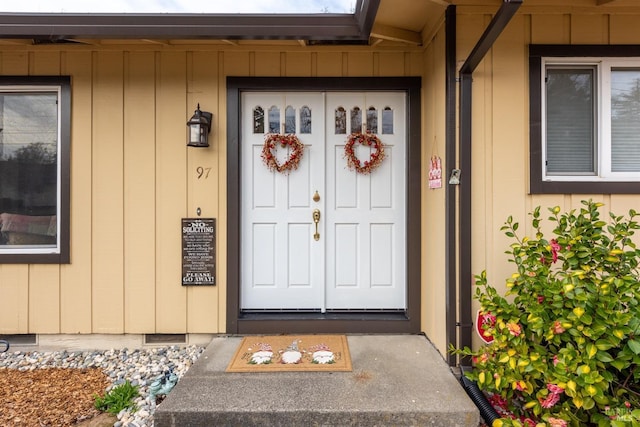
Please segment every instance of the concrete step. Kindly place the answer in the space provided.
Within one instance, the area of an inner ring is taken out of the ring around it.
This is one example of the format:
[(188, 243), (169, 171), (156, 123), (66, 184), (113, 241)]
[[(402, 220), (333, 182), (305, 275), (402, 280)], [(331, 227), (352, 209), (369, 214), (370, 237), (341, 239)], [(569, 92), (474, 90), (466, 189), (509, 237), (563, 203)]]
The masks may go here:
[(480, 419), (478, 411), (433, 345), (423, 335), (349, 335), (348, 340), (353, 366), (353, 372), (321, 372), (225, 373), (226, 368), (241, 341), (239, 337), (215, 337), (203, 354), (155, 411), (155, 427), (222, 426), (408, 426), (478, 427)]

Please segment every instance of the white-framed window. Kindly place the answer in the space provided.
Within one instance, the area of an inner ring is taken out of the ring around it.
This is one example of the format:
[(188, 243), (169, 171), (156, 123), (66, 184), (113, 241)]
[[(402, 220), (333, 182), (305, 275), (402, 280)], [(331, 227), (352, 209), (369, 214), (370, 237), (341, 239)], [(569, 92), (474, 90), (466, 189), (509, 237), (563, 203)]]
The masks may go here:
[(640, 180), (640, 59), (616, 58), (543, 58), (542, 66), (545, 79), (542, 96), (544, 113), (543, 118), (543, 179), (563, 181), (617, 181)]
[(640, 45), (529, 45), (530, 106), (530, 193), (595, 194), (640, 193)]
[(69, 193), (70, 78), (60, 77), (0, 77), (0, 263), (69, 263)]

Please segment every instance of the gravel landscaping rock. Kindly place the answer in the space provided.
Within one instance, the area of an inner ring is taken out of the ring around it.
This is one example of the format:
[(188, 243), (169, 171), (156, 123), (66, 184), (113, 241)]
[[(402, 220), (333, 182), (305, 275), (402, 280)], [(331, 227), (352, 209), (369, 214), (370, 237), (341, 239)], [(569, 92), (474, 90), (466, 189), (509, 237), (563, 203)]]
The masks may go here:
[(140, 396), (135, 400), (135, 409), (119, 413), (113, 425), (137, 427), (153, 426), (153, 412), (163, 396), (150, 396), (149, 386), (153, 381), (170, 373), (175, 374), (179, 380), (205, 349), (201, 346), (184, 347), (172, 346), (154, 348), (74, 352), (29, 352), (11, 351), (0, 354), (0, 425), (41, 426), (67, 426), (96, 417), (98, 413), (93, 406), (93, 395), (97, 393), (102, 395), (127, 380), (139, 387)]

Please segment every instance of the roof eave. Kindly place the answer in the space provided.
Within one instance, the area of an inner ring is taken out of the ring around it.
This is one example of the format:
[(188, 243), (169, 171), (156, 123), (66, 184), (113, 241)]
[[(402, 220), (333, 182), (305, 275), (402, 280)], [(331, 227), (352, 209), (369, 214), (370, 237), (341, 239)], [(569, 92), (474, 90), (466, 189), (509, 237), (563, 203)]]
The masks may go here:
[(326, 40), (360, 41), (368, 40), (373, 23), (371, 16), (375, 16), (381, 0), (358, 0), (355, 14), (239, 14), (235, 15), (221, 14), (109, 14), (27, 13), (0, 13), (0, 38), (57, 39), (65, 38), (102, 39), (115, 38), (120, 39), (221, 39), (242, 40), (257, 39)]

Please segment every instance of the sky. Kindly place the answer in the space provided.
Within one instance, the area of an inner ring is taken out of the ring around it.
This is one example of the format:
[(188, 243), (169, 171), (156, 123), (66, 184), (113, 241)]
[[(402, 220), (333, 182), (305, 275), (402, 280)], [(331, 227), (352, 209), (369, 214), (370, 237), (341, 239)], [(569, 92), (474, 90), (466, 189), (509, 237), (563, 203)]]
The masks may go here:
[(324, 13), (352, 13), (355, 6), (356, 0), (210, 0), (206, 1), (184, 0), (43, 0), (18, 1), (13, 0), (0, 0), (0, 12), (72, 13)]

